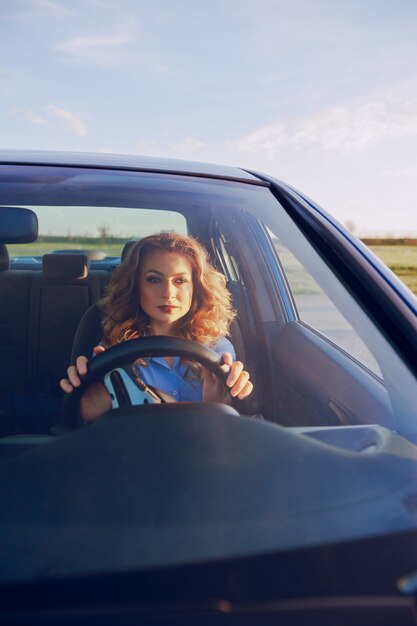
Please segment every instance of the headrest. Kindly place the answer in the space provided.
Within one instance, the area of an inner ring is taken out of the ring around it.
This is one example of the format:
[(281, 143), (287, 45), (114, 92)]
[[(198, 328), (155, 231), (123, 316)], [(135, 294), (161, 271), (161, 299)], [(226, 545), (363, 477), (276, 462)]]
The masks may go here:
[(72, 250), (68, 249), (66, 250), (55, 250), (51, 253), (56, 254), (84, 254), (91, 260), (104, 260), (107, 256), (106, 252), (100, 250), (94, 249), (76, 249)]
[(67, 280), (82, 279), (88, 276), (90, 261), (86, 255), (82, 254), (57, 254), (51, 253), (43, 255), (42, 264), (42, 268), (44, 277), (50, 279), (63, 279)]
[(121, 255), (121, 262), (124, 262), (127, 257), (128, 254), (133, 245), (137, 243), (140, 240), (136, 239), (131, 239), (133, 240), (128, 240), (124, 245)]
[(4, 271), (8, 269), (9, 269), (9, 256), (7, 248), (5, 244), (0, 244), (0, 271)]

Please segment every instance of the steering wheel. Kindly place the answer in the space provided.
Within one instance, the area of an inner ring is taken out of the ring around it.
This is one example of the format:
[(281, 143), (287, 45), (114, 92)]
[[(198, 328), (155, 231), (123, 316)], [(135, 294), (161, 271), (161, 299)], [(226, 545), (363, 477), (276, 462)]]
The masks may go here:
[(81, 385), (65, 396), (62, 407), (62, 416), (64, 424), (74, 424), (74, 416), (78, 415), (80, 400), (87, 387), (94, 382), (103, 382), (106, 374), (116, 368), (130, 364), (139, 358), (158, 356), (179, 356), (197, 362), (206, 367), (225, 384), (230, 367), (222, 362), (221, 356), (207, 347), (194, 341), (164, 336), (151, 336), (127, 341), (111, 347), (89, 361), (87, 374), (80, 377)]

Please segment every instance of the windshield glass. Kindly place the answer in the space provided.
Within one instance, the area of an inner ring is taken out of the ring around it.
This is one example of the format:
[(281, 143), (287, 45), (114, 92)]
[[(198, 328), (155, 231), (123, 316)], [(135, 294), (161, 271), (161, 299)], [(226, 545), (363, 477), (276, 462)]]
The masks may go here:
[[(92, 168), (6, 165), (0, 167), (0, 207), (32, 208), (39, 220), (39, 240), (26, 244), (0, 244), (0, 342), (0, 499), (8, 504), (0, 513), (0, 553), (8, 554), (0, 571), (0, 582), (35, 580), (201, 562), (320, 545), (414, 528), (415, 520), (403, 503), (417, 459), (416, 379), (382, 325), (375, 324), (351, 286), (341, 280), (271, 192), (269, 184), (181, 175)], [(142, 238), (163, 233), (171, 243), (178, 234), (182, 245), (192, 237), (194, 248), (159, 252), (143, 247)], [(217, 361), (226, 351), (241, 391), (253, 386), (241, 401), (232, 395)], [(84, 379), (80, 394), (66, 369), (82, 356), (95, 377)], [(105, 390), (107, 405), (90, 422), (84, 409), (86, 396), (95, 402), (97, 386)], [(176, 354), (169, 340), (191, 340), (196, 351)], [(140, 341), (155, 351), (140, 354)], [(64, 397), (62, 378), (73, 385)]]
[[(141, 207), (134, 208), (77, 206), (70, 207), (54, 206), (30, 206), (38, 217), (39, 229), (39, 235), (36, 242), (28, 244), (13, 244), (9, 246), (9, 254), (13, 257), (29, 256), (38, 257), (44, 254), (58, 251), (83, 250), (87, 249), (101, 252), (107, 256), (120, 256), (124, 245), (128, 239), (147, 237), (156, 231), (187, 233), (187, 227), (184, 217), (179, 213), (172, 211), (163, 211), (148, 209)], [(135, 209), (140, 208), (140, 213)]]

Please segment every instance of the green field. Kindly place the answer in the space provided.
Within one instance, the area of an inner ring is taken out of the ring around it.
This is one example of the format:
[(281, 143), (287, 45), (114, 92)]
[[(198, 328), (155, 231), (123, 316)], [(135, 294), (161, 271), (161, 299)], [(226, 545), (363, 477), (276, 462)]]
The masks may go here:
[[(417, 295), (417, 245), (369, 245), (369, 247), (394, 273), (398, 275), (405, 284)], [(8, 246), (10, 255), (29, 256), (39, 256), (57, 249), (97, 249), (105, 251), (108, 256), (116, 256), (120, 255), (123, 245), (123, 240), (109, 243), (103, 242), (96, 242), (80, 243), (76, 241), (61, 240), (52, 242), (51, 241), (35, 242), (31, 244), (21, 245), (12, 245)], [(310, 288), (306, 284), (305, 289)]]
[(8, 245), (8, 248), (10, 256), (38, 256), (58, 250), (79, 250), (83, 249), (96, 250), (103, 250), (109, 256), (119, 256), (123, 247), (124, 241), (116, 243), (90, 243), (86, 244), (75, 241), (62, 240), (64, 241), (45, 241), (41, 242), (37, 241), (30, 244)]
[(417, 294), (417, 246), (389, 245), (370, 245), (369, 248), (405, 283), (411, 291)]
[[(417, 295), (417, 245), (385, 245), (373, 244), (368, 246), (407, 286), (409, 289)], [(311, 295), (322, 292), (316, 283), (290, 251), (278, 244), (277, 249), (292, 290), (295, 295)]]

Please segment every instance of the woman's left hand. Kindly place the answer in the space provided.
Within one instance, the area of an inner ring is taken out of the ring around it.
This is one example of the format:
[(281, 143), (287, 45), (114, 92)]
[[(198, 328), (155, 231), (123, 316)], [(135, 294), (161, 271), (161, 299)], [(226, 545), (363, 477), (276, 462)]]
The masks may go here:
[(206, 402), (221, 402), (229, 404), (232, 398), (237, 398), (242, 400), (248, 397), (253, 389), (253, 385), (249, 378), (249, 373), (245, 370), (242, 362), (233, 360), (231, 353), (226, 352), (222, 354), (223, 362), (231, 367), (225, 384), (227, 388), (225, 394), (225, 385), (217, 377), (204, 367), (202, 373), (202, 399)]

